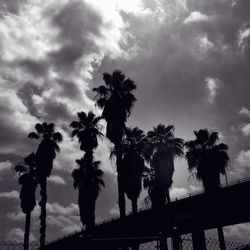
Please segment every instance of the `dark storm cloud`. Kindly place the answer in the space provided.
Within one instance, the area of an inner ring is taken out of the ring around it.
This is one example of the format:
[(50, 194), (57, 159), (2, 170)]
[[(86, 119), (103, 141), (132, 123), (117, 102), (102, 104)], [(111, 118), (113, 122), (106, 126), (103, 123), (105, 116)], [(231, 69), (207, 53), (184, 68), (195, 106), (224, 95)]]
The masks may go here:
[[(25, 0), (1, 0), (0, 5), (0, 9), (2, 8), (8, 11), (9, 12), (16, 14), (17, 14), (21, 5), (27, 1)], [(1, 12), (0, 15), (1, 17)]]
[(16, 63), (17, 65), (25, 70), (29, 73), (35, 76), (40, 77), (45, 77), (49, 66), (48, 62), (46, 62), (42, 60), (33, 60), (28, 58), (26, 59), (18, 60)]
[(55, 63), (57, 67), (65, 69), (70, 68), (84, 55), (94, 52), (98, 52), (98, 47), (95, 45), (94, 36), (101, 36), (100, 28), (102, 21), (101, 17), (98, 12), (82, 1), (69, 1), (53, 18), (52, 22), (55, 26), (59, 28), (59, 34), (58, 41), (61, 45), (58, 51), (53, 51), (50, 55), (52, 59)]
[(50, 100), (45, 103), (43, 108), (44, 110), (44, 119), (50, 121), (69, 121), (72, 119), (72, 115), (67, 105), (67, 104), (59, 102), (53, 101), (54, 100)]
[(78, 86), (77, 84), (72, 81), (68, 81), (61, 79), (59, 79), (58, 82), (57, 82), (61, 89), (61, 90), (60, 94), (69, 98), (74, 99), (74, 98), (79, 99), (82, 95), (81, 91)]

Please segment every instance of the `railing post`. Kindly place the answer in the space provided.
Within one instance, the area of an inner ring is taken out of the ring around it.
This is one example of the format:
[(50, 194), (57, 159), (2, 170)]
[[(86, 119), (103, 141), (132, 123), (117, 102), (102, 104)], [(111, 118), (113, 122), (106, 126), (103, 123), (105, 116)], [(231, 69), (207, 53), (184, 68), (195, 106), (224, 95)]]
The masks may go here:
[(172, 236), (173, 245), (173, 249), (176, 250), (180, 250), (180, 239), (178, 229), (179, 228), (175, 227), (172, 229), (173, 237)]
[(165, 236), (161, 231), (159, 234), (160, 249), (161, 250), (168, 250), (167, 242), (167, 238)]
[(196, 228), (192, 233), (193, 250), (206, 250), (206, 243), (204, 230), (201, 228)]

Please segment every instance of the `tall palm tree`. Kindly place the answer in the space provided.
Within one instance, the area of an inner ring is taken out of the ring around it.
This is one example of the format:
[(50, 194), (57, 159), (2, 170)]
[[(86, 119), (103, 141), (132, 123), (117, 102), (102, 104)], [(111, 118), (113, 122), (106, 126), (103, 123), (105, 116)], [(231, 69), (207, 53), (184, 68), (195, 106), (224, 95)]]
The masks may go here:
[(118, 200), (120, 212), (120, 216), (123, 217), (125, 216), (125, 203), (124, 186), (122, 174), (122, 162), (121, 141), (124, 134), (125, 124), (129, 116), (134, 103), (135, 103), (136, 99), (133, 94), (133, 92), (136, 88), (135, 83), (130, 79), (125, 77), (125, 75), (121, 71), (115, 70), (112, 75), (108, 73), (103, 73), (103, 79), (106, 84), (93, 89), (94, 92), (96, 92), (96, 105), (103, 109), (102, 116), (106, 120), (107, 124), (106, 133), (107, 138), (115, 145), (116, 157), (117, 172), (118, 192)]
[(145, 167), (144, 158), (144, 152), (146, 141), (146, 137), (143, 131), (137, 127), (133, 128), (126, 128), (125, 133), (125, 137), (122, 139), (121, 144), (123, 156), (122, 163), (122, 168), (124, 179), (124, 190), (128, 197), (131, 201), (132, 205), (132, 212), (137, 214), (137, 200), (140, 194), (142, 186), (141, 184), (142, 176)]
[(79, 191), (78, 203), (80, 212), (80, 216), (82, 224), (86, 226), (86, 231), (91, 232), (95, 225), (95, 206), (96, 200), (102, 187), (106, 186), (105, 185), (103, 179), (102, 181), (103, 171), (99, 167), (100, 161), (93, 161), (90, 166), (87, 158), (83, 157), (83, 158), (75, 160), (79, 167), (73, 170), (72, 175), (74, 182), (73, 184), (75, 189), (77, 188)]
[[(100, 131), (100, 127), (99, 122), (102, 118), (94, 115), (94, 113), (90, 111), (88, 114), (81, 112), (77, 113), (79, 121), (73, 121), (70, 125), (73, 129), (72, 133), (72, 137), (77, 136), (80, 144), (80, 149), (86, 153), (83, 158), (76, 161), (79, 166), (79, 168), (73, 170), (72, 175), (74, 182), (74, 187), (79, 189), (79, 197), (78, 202), (81, 220), (83, 225), (87, 224), (86, 225), (86, 229), (89, 231), (93, 229), (95, 222), (95, 202), (99, 193), (100, 189), (100, 185), (104, 185), (104, 183), (101, 179), (102, 175), (102, 171), (98, 167), (100, 162), (93, 161), (93, 150), (98, 146), (98, 142), (97, 138), (103, 134)], [(87, 178), (91, 178), (88, 181)]]
[(17, 165), (15, 168), (16, 172), (18, 172), (20, 176), (19, 177), (19, 183), (21, 186), (20, 196), (19, 197), (21, 201), (21, 207), (24, 214), (26, 214), (25, 224), (24, 243), (24, 250), (28, 250), (29, 246), (29, 238), (30, 228), (31, 214), (36, 204), (36, 200), (35, 195), (37, 184), (35, 176), (35, 155), (36, 154), (32, 153), (25, 157), (22, 165)]
[(174, 159), (179, 156), (183, 156), (183, 139), (175, 138), (174, 133), (174, 126), (170, 125), (166, 126), (161, 123), (146, 134), (149, 142), (148, 147), (148, 158), (150, 162), (150, 166), (152, 170), (150, 170), (150, 174), (152, 174), (146, 183), (147, 184), (151, 185), (150, 190), (150, 195), (152, 203), (152, 208), (162, 206), (165, 202), (167, 197), (167, 201), (170, 202), (169, 189), (173, 183), (172, 179), (174, 171)]
[(44, 247), (45, 243), (46, 233), (46, 214), (47, 192), (46, 190), (47, 186), (47, 179), (50, 175), (53, 167), (53, 162), (56, 156), (56, 152), (59, 152), (60, 150), (59, 146), (56, 144), (62, 142), (62, 137), (61, 133), (55, 131), (55, 125), (52, 123), (48, 124), (45, 122), (41, 124), (37, 123), (35, 126), (36, 132), (29, 133), (28, 137), (32, 139), (40, 140), (40, 143), (36, 152), (37, 180), (39, 184), (41, 189), (40, 193), (41, 197), (41, 201), (39, 203), (41, 210), (40, 220), (41, 224), (40, 233), (40, 248)]
[[(220, 174), (225, 175), (226, 171), (229, 161), (229, 157), (227, 153), (228, 147), (225, 143), (219, 143), (219, 136), (218, 132), (212, 131), (211, 132), (206, 129), (201, 129), (198, 131), (194, 131), (195, 136), (195, 140), (186, 141), (185, 145), (187, 149), (186, 156), (188, 164), (188, 167), (191, 172), (195, 171), (196, 178), (201, 181), (202, 181), (205, 193), (212, 193), (217, 191), (220, 187)], [(218, 232), (220, 245), (221, 249), (225, 249), (225, 245), (223, 232), (222, 227), (217, 227)]]

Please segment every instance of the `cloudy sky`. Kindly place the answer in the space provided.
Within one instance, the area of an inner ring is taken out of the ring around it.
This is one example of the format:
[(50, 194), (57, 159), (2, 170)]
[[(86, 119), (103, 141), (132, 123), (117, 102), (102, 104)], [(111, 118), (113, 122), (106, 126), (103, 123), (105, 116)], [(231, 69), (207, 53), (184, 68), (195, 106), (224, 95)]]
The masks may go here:
[[(23, 234), (24, 216), (20, 209), (18, 180), (13, 168), (22, 158), (37, 148), (37, 143), (28, 139), (27, 134), (33, 130), (35, 123), (45, 121), (54, 122), (64, 138), (61, 148), (54, 165), (54, 169), (48, 183), (48, 219), (47, 235), (50, 240), (80, 228), (79, 214), (77, 204), (77, 193), (73, 188), (70, 174), (75, 165), (75, 160), (82, 155), (76, 140), (71, 139), (69, 125), (76, 116), (77, 111), (93, 111), (100, 114), (94, 103), (91, 89), (102, 83), (102, 73), (120, 69), (138, 85), (135, 94), (137, 100), (128, 124), (132, 126), (138, 126), (146, 131), (161, 123), (175, 125), (175, 136), (187, 139), (193, 139), (193, 130), (204, 128), (219, 131), (221, 140), (230, 146), (229, 152), (231, 160), (228, 173), (229, 179), (241, 178), (250, 175), (250, 105), (249, 90), (250, 72), (249, 68), (250, 58), (250, 0), (110, 0), (104, 1), (82, 0), (0, 0), (0, 174), (0, 220), (3, 231), (2, 239), (22, 240)], [(103, 139), (96, 153), (96, 159), (102, 160), (102, 168), (105, 173), (106, 188), (99, 197), (97, 207), (97, 219), (101, 220), (117, 215), (117, 199), (115, 167), (109, 159), (109, 150), (111, 146), (107, 140)], [(176, 196), (200, 188), (200, 183), (188, 181), (187, 165), (184, 159), (177, 159), (172, 195)], [(243, 240), (250, 227), (246, 224), (226, 229), (226, 238)], [(31, 239), (38, 240), (39, 224), (38, 218), (39, 210), (37, 206), (33, 214), (32, 234)], [(145, 197), (145, 192), (139, 202)]]

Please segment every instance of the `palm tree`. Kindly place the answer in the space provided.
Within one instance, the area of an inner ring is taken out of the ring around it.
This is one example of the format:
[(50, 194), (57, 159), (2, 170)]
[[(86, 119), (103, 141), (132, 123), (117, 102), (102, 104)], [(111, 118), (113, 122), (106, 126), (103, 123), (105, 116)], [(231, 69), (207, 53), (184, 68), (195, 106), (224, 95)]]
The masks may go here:
[[(98, 136), (102, 136), (102, 133), (98, 130), (100, 130), (99, 122), (102, 118), (98, 116), (96, 117), (93, 112), (90, 111), (88, 114), (81, 112), (77, 113), (79, 121), (73, 121), (70, 125), (73, 129), (72, 133), (72, 137), (77, 136), (80, 144), (80, 149), (85, 152), (84, 158), (75, 161), (79, 164), (79, 168), (73, 170), (72, 175), (74, 182), (74, 187), (79, 189), (79, 197), (78, 202), (81, 220), (83, 225), (87, 224), (86, 225), (86, 229), (89, 231), (93, 229), (95, 222), (95, 202), (99, 193), (100, 189), (100, 185), (104, 185), (104, 183), (101, 179), (103, 172), (98, 168), (99, 162), (93, 162), (93, 151), (98, 145)], [(87, 178), (91, 178), (88, 181)]]
[(104, 135), (100, 132), (100, 125), (98, 124), (102, 117), (96, 116), (95, 115), (91, 110), (87, 115), (85, 112), (81, 112), (77, 113), (79, 121), (73, 121), (70, 125), (73, 129), (72, 133), (72, 137), (77, 136), (80, 144), (80, 149), (87, 153), (90, 160), (92, 164), (93, 150), (98, 146), (98, 142), (97, 138)]
[(186, 156), (188, 163), (188, 167), (191, 172), (195, 170), (196, 178), (202, 181), (204, 189), (206, 193), (215, 191), (219, 189), (220, 185), (220, 174), (225, 175), (227, 166), (229, 161), (229, 157), (227, 153), (228, 147), (226, 144), (222, 143), (218, 144), (219, 139), (218, 132), (210, 132), (206, 129), (202, 129), (194, 132), (197, 139), (186, 142), (185, 145), (187, 149)]
[(102, 181), (103, 171), (99, 169), (100, 161), (93, 161), (90, 166), (88, 160), (84, 157), (75, 161), (79, 166), (78, 168), (73, 170), (72, 175), (74, 182), (73, 184), (75, 189), (77, 188), (79, 191), (78, 206), (79, 204), (80, 215), (81, 221), (83, 225), (86, 225), (87, 232), (91, 232), (95, 225), (95, 206), (96, 200), (101, 190), (101, 186), (105, 187), (103, 179)]
[(152, 203), (152, 208), (159, 207), (163, 205), (166, 201), (166, 197), (169, 204), (170, 202), (169, 189), (173, 183), (172, 179), (174, 171), (174, 159), (179, 156), (183, 156), (183, 139), (177, 138), (174, 137), (174, 126), (170, 125), (166, 126), (162, 124), (157, 125), (159, 126), (153, 128), (153, 130), (148, 132), (147, 137), (149, 142), (148, 147), (148, 159), (150, 163), (151, 170), (147, 172), (151, 175), (144, 184), (151, 185), (149, 188), (149, 195), (151, 199)]
[(146, 137), (143, 131), (137, 127), (133, 128), (126, 128), (125, 133), (126, 137), (122, 139), (121, 144), (123, 156), (122, 163), (122, 168), (124, 179), (124, 188), (125, 192), (132, 203), (132, 211), (134, 214), (137, 213), (137, 200), (140, 194), (142, 185), (141, 186), (142, 175), (145, 167), (144, 158), (144, 152), (146, 141)]
[(36, 155), (37, 179), (38, 182), (41, 188), (40, 195), (41, 193), (41, 200), (39, 204), (41, 207), (41, 212), (40, 219), (41, 223), (40, 234), (40, 248), (44, 247), (45, 243), (46, 233), (46, 213), (47, 193), (46, 189), (47, 187), (47, 179), (50, 175), (53, 167), (53, 161), (56, 156), (56, 152), (59, 152), (60, 150), (59, 146), (56, 144), (62, 142), (62, 137), (61, 133), (55, 131), (55, 125), (52, 123), (48, 124), (45, 122), (41, 124), (37, 123), (35, 126), (36, 132), (29, 133), (28, 137), (32, 139), (41, 140), (37, 150)]
[[(229, 157), (227, 153), (228, 147), (225, 143), (218, 143), (219, 139), (219, 133), (214, 131), (211, 132), (206, 129), (201, 129), (198, 131), (194, 131), (195, 136), (195, 140), (191, 140), (185, 143), (187, 149), (186, 156), (188, 164), (188, 167), (191, 172), (195, 171), (196, 178), (201, 181), (202, 181), (205, 193), (213, 193), (217, 191), (220, 187), (220, 174), (225, 175), (226, 171), (229, 161)], [(222, 227), (217, 227), (218, 232), (220, 244), (221, 249), (225, 249), (225, 245), (223, 232)]]
[(137, 88), (133, 81), (128, 78), (125, 78), (125, 75), (121, 71), (115, 70), (112, 75), (108, 73), (103, 73), (103, 79), (106, 84), (93, 89), (94, 92), (96, 92), (96, 104), (101, 108), (103, 108), (102, 117), (106, 120), (107, 124), (106, 133), (107, 138), (115, 145), (116, 157), (117, 172), (118, 192), (118, 200), (120, 212), (120, 216), (123, 217), (125, 216), (125, 203), (124, 186), (122, 174), (122, 162), (121, 141), (124, 134), (125, 124), (130, 114), (132, 107), (136, 100), (132, 92)]
[(31, 214), (36, 204), (36, 200), (35, 195), (37, 184), (35, 176), (35, 155), (36, 154), (32, 153), (30, 154), (24, 158), (24, 164), (21, 165), (17, 165), (15, 168), (16, 172), (19, 172), (20, 177), (19, 178), (19, 183), (21, 186), (21, 190), (19, 198), (20, 198), (21, 202), (21, 207), (24, 214), (26, 214), (25, 224), (24, 243), (24, 250), (28, 250), (29, 246), (29, 238), (30, 228)]

